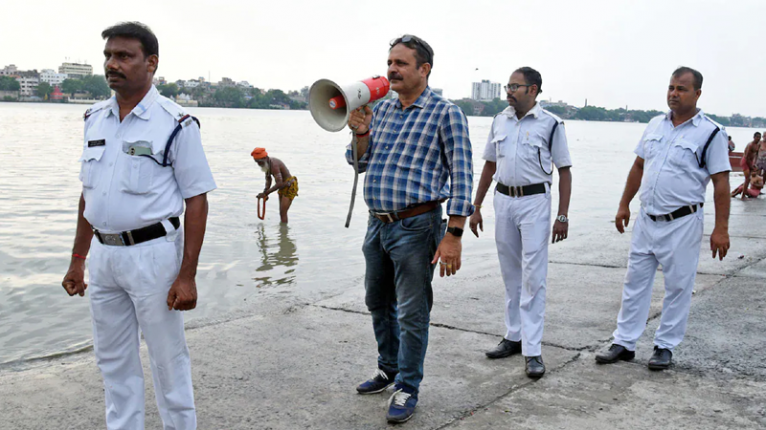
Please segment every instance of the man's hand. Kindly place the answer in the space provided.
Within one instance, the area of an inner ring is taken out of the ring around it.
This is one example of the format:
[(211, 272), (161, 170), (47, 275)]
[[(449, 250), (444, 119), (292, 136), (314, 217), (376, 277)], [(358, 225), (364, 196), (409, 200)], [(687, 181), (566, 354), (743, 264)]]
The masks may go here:
[(566, 223), (556, 220), (553, 227), (552, 240), (552, 244), (557, 242), (562, 241), (568, 237), (568, 222)]
[(172, 285), (168, 294), (167, 303), (169, 311), (174, 309), (180, 311), (191, 310), (196, 307), (197, 297), (196, 283), (193, 277), (190, 279), (179, 275)]
[(369, 129), (372, 119), (372, 111), (369, 106), (366, 105), (351, 112), (349, 116), (348, 126), (354, 133), (359, 134), (365, 134)]
[(70, 266), (62, 282), (63, 289), (65, 289), (69, 296), (74, 296), (76, 293), (82, 297), (88, 285), (84, 281), (84, 260), (76, 259), (70, 263)]
[(730, 241), (727, 229), (721, 229), (716, 227), (712, 233), (710, 239), (711, 248), (712, 254), (712, 258), (715, 259), (717, 253), (719, 257), (719, 261), (722, 261), (726, 255), (730, 246)]
[(476, 226), (483, 232), (483, 219), (480, 210), (477, 206), (474, 212), (471, 216), (469, 220), (469, 226), (471, 230), (478, 239), (479, 234)]
[(444, 277), (445, 273), (449, 276), (454, 275), (461, 268), (461, 256), (462, 248), (461, 239), (447, 232), (440, 243), (431, 264), (440, 263), (440, 276)]
[(624, 228), (628, 226), (630, 217), (630, 211), (629, 207), (623, 207), (621, 206), (618, 210), (617, 214), (615, 218), (615, 224), (617, 229), (620, 233), (624, 233)]
[(268, 196), (265, 192), (257, 195), (257, 199), (261, 199), (268, 200)]

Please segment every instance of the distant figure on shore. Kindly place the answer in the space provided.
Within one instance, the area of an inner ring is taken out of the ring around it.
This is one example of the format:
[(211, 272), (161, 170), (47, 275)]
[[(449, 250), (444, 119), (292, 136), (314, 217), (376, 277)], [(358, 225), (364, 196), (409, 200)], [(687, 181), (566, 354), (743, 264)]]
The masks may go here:
[[(433, 50), (424, 40), (412, 35), (405, 35), (391, 42), (388, 57), (388, 77), (399, 98), (383, 100), (371, 108), (366, 106), (351, 113), (348, 124), (354, 136), (346, 152), (347, 163), (354, 165), (352, 145), (357, 145), (358, 172), (365, 172), (364, 199), (370, 211), (367, 230), (362, 249), (366, 260), (365, 303), (371, 314), (378, 353), (377, 366), (371, 378), (356, 387), (358, 393), (367, 395), (385, 392), (390, 385), (396, 385), (388, 404), (387, 421), (398, 423), (406, 421), (412, 417), (418, 401), (428, 343), (430, 313), (433, 303), (432, 278), (438, 261), (441, 275), (454, 276), (461, 267), (462, 244), (461, 239), (466, 218), (472, 214), (471, 194), (473, 182), (472, 155), (467, 119), (459, 107), (432, 91), (427, 82), (433, 65)], [(449, 221), (443, 220), (441, 202), (445, 201)]]
[[(746, 197), (755, 198), (759, 196), (764, 185), (764, 179), (757, 171), (752, 171), (750, 177), (749, 185), (750, 185), (745, 194)], [(743, 192), (745, 184), (744, 183), (740, 185), (733, 191), (732, 190), (731, 197), (735, 197)]]
[[(157, 405), (164, 429), (193, 430), (197, 426), (189, 351), (186, 344), (182, 311), (194, 309), (197, 302), (196, 277), (198, 260), (205, 233), (208, 210), (207, 193), (217, 188), (201, 144), (199, 123), (175, 103), (159, 94), (152, 81), (159, 63), (157, 38), (149, 28), (139, 22), (118, 24), (103, 31), (105, 76), (115, 96), (94, 106), (86, 112), (80, 177), (82, 188), (72, 259), (62, 284), (69, 295), (83, 296), (88, 285), (84, 283), (85, 258), (92, 249), (92, 258), (89, 265), (90, 300), (95, 358), (104, 380), (107, 429), (144, 430), (145, 396), (144, 374), (140, 356), (141, 334), (148, 348)], [(183, 227), (179, 219), (185, 208)]]
[[(266, 184), (263, 192), (257, 195), (258, 198), (268, 199), (268, 195), (277, 190), (280, 197), (279, 201), (280, 215), (282, 223), (288, 223), (288, 211), (294, 198), (298, 196), (298, 182), (297, 178), (292, 176), (284, 163), (277, 158), (268, 156), (265, 148), (255, 148), (250, 154), (266, 176)], [(274, 179), (275, 183), (272, 187), (272, 175)]]
[(764, 176), (764, 173), (766, 173), (766, 139), (762, 138), (758, 147), (757, 155), (755, 161), (755, 167), (758, 172), (759, 176)]
[(727, 154), (727, 133), (697, 108), (697, 102), (702, 93), (703, 76), (697, 71), (687, 67), (680, 67), (672, 73), (667, 93), (667, 101), (670, 111), (651, 120), (635, 150), (637, 157), (630, 171), (615, 220), (616, 229), (622, 234), (630, 219), (630, 202), (640, 190), (641, 207), (633, 231), (622, 299), (613, 342), (609, 349), (596, 355), (596, 361), (602, 364), (634, 359), (637, 341), (645, 331), (651, 303), (652, 290), (658, 266), (662, 265), (665, 283), (665, 294), (659, 326), (654, 335), (654, 352), (648, 363), (649, 370), (665, 370), (672, 364), (672, 351), (684, 338), (703, 237), (704, 217), (703, 208), (707, 186), (711, 179), (714, 186), (715, 226), (710, 237), (712, 256), (723, 260), (730, 246), (728, 223), (730, 205), (729, 188), (730, 163)]
[[(753, 141), (747, 144), (740, 162), (744, 174), (745, 180), (743, 189), (748, 189), (751, 174), (756, 168), (756, 159), (757, 159), (760, 146), (761, 136), (761, 132), (755, 132)], [(743, 193), (742, 200), (746, 200), (746, 193)]]
[[(471, 231), (479, 238), (477, 227), (483, 229), (481, 205), (494, 178), (497, 182), (494, 198), (495, 239), (505, 290), (504, 310), (506, 331), (498, 345), (484, 354), (491, 359), (503, 358), (520, 353), (525, 357), (525, 373), (532, 378), (541, 378), (545, 372), (541, 346), (543, 336), (548, 266), (548, 244), (565, 240), (568, 235), (568, 212), (571, 194), (572, 166), (563, 121), (540, 106), (537, 99), (542, 90), (542, 78), (539, 72), (529, 67), (522, 67), (512, 73), (505, 89), (509, 106), (494, 118), (483, 154), (485, 161), (474, 204), (476, 209), (470, 220)], [(553, 169), (558, 168), (559, 203), (551, 234), (551, 212)]]
[(735, 151), (736, 146), (732, 139), (730, 135), (728, 137), (728, 149), (730, 153), (734, 151)]

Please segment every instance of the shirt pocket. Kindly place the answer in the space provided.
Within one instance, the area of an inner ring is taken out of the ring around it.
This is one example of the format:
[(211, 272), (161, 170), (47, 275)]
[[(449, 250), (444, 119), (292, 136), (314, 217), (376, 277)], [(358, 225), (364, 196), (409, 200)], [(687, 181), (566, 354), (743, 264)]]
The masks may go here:
[(669, 162), (672, 167), (677, 170), (679, 169), (688, 171), (699, 168), (699, 158), (697, 154), (698, 145), (685, 140), (679, 140), (674, 142), (669, 157)]
[(81, 163), (81, 170), (79, 178), (82, 183), (84, 188), (94, 188), (97, 176), (97, 171), (99, 162), (103, 155), (105, 150), (105, 146), (101, 146), (97, 147), (91, 147), (85, 148), (80, 159)]
[(503, 158), (506, 156), (505, 152), (507, 145), (506, 141), (507, 137), (505, 134), (500, 134), (494, 136), (491, 142), (493, 145), (495, 150), (496, 158)]
[(518, 151), (520, 156), (524, 159), (530, 161), (538, 162), (544, 143), (544, 138), (540, 135), (536, 133), (527, 133), (520, 139)]
[(126, 166), (123, 172), (121, 184), (121, 191), (130, 194), (135, 194), (139, 195), (148, 193), (152, 189), (154, 178), (157, 174), (157, 170), (162, 168), (160, 165), (162, 161), (164, 149), (151, 140), (141, 139), (123, 140), (123, 149), (122, 154), (126, 159)]
[(664, 135), (658, 134), (648, 134), (644, 139), (642, 143), (643, 147), (644, 154), (644, 158), (647, 164), (647, 167), (652, 167), (656, 162), (661, 152), (661, 142)]

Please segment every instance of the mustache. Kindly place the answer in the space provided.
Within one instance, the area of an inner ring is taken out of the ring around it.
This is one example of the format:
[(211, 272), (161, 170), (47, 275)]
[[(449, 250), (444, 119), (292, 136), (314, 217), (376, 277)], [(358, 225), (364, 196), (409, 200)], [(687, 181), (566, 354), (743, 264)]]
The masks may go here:
[(403, 80), (403, 77), (400, 75), (395, 73), (391, 73), (388, 75), (388, 79), (391, 80)]
[(507, 99), (508, 101), (512, 101), (511, 100), (515, 102), (516, 100), (517, 102), (516, 98), (515, 98), (512, 96), (508, 96)]
[(124, 78), (126, 77), (122, 74), (118, 72), (107, 72), (106, 75), (107, 77), (111, 76), (122, 77), (120, 78)]

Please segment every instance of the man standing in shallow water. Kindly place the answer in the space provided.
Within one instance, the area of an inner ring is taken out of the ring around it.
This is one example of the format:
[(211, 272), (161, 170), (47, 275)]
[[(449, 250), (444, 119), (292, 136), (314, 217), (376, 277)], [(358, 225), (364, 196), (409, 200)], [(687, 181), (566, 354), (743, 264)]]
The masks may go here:
[[(293, 199), (298, 196), (298, 181), (296, 177), (291, 176), (289, 171), (284, 163), (280, 160), (274, 157), (270, 157), (264, 148), (255, 148), (251, 154), (255, 161), (266, 175), (266, 184), (263, 192), (258, 194), (257, 198), (268, 199), (268, 195), (277, 190), (280, 197), (279, 201), (281, 222), (287, 224), (288, 220), (287, 214)], [(272, 187), (272, 175), (276, 183)]]

